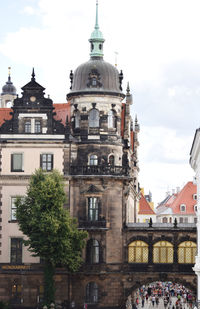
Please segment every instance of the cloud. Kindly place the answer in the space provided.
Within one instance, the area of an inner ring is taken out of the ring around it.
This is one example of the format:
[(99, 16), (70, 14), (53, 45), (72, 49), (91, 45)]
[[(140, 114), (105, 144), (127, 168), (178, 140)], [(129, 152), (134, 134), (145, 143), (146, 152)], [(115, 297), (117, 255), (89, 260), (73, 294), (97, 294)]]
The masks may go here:
[(33, 7), (29, 6), (25, 6), (21, 12), (28, 15), (35, 15), (36, 11)]

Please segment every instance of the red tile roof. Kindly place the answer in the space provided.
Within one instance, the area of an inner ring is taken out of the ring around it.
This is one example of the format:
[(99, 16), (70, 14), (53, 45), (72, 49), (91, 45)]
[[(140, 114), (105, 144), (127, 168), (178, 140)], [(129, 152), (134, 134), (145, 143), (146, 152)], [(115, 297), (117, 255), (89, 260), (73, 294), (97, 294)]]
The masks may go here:
[(61, 121), (65, 126), (66, 122), (66, 118), (68, 115), (68, 119), (70, 123), (70, 105), (69, 103), (65, 103), (61, 104), (62, 103), (56, 103), (58, 104), (53, 104), (53, 105), (55, 109), (53, 110), (57, 113), (56, 114), (54, 117), (55, 120), (61, 120)]
[(150, 214), (155, 214), (155, 212), (154, 212), (149, 204), (142, 193), (141, 194), (141, 198), (139, 202), (139, 210), (138, 214), (145, 214), (149, 215)]
[[(70, 104), (68, 103), (57, 103), (52, 105), (55, 107), (54, 111), (56, 114), (54, 117), (54, 119), (59, 120), (65, 125), (66, 122), (66, 118), (68, 114), (68, 119), (70, 123)], [(12, 115), (10, 115), (10, 112), (12, 112), (12, 109), (10, 108), (0, 108), (0, 127), (5, 121), (6, 120), (10, 120), (12, 117)]]
[[(190, 182), (187, 183), (180, 192), (176, 193), (177, 194), (168, 195), (168, 197), (157, 206), (158, 211), (164, 206), (172, 209), (173, 214), (185, 214), (183, 215), (190, 214), (195, 214), (194, 207), (197, 203), (197, 200), (194, 199), (194, 194), (198, 193), (197, 192), (197, 186), (190, 181)], [(184, 204), (186, 206), (186, 210), (185, 212), (181, 212), (180, 207), (181, 204)]]
[(186, 205), (186, 211), (183, 213), (186, 214), (195, 214), (194, 207), (197, 203), (197, 200), (194, 199), (194, 194), (198, 193), (197, 192), (197, 186), (192, 182), (188, 182), (179, 193), (174, 201), (171, 206), (172, 209), (174, 214), (178, 214), (182, 213), (180, 210), (180, 205), (182, 204)]
[(12, 110), (11, 108), (0, 108), (0, 127), (5, 121), (6, 120), (10, 120), (12, 117), (13, 116), (9, 114), (13, 111)]

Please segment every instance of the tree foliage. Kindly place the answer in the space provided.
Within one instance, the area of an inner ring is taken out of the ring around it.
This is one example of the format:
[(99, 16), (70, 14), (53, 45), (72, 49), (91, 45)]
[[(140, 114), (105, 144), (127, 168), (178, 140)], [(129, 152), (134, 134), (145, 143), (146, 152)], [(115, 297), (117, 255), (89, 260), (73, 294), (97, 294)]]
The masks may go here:
[(72, 218), (67, 210), (62, 207), (66, 201), (66, 195), (64, 189), (64, 185), (62, 177), (59, 172), (54, 170), (50, 173), (45, 173), (39, 168), (31, 177), (26, 196), (23, 198), (17, 198), (16, 203), (16, 215), (20, 230), (27, 236), (27, 240), (24, 241), (25, 245), (29, 246), (29, 250), (33, 253), (34, 256), (38, 256), (43, 259), (49, 272), (52, 272), (53, 277), (53, 268), (57, 265), (67, 266), (70, 271), (76, 271), (79, 267), (82, 261), (81, 254), (81, 250), (84, 246), (85, 242), (84, 240), (87, 236), (87, 232), (78, 230), (76, 220)]

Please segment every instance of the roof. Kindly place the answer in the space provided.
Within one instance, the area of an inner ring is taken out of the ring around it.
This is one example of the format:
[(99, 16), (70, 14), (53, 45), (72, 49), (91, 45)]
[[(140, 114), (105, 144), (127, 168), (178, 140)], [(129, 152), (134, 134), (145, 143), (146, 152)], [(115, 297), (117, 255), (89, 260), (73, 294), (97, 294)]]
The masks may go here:
[[(194, 215), (195, 213), (194, 207), (197, 203), (197, 199), (194, 199), (194, 194), (198, 193), (197, 192), (197, 186), (193, 182), (189, 181), (182, 189), (181, 191), (175, 194), (169, 195), (157, 206), (157, 214), (164, 214), (168, 213), (169, 215), (170, 211), (168, 210), (167, 212), (167, 209), (171, 209), (171, 213), (174, 214), (188, 215), (190, 214)], [(186, 206), (186, 211), (182, 212), (180, 207), (182, 204)]]
[[(54, 115), (54, 119), (57, 120), (61, 120), (62, 124), (66, 125), (66, 118), (68, 115), (68, 119), (70, 123), (70, 104), (68, 103), (55, 103), (57, 104), (53, 104), (56, 115)], [(6, 120), (10, 120), (12, 117), (13, 116), (9, 114), (13, 111), (12, 110), (11, 108), (0, 108), (0, 127), (5, 121)]]
[(138, 214), (145, 214), (149, 215), (150, 214), (155, 214), (155, 212), (154, 212), (149, 204), (142, 193), (141, 194), (141, 198), (139, 202), (139, 210)]

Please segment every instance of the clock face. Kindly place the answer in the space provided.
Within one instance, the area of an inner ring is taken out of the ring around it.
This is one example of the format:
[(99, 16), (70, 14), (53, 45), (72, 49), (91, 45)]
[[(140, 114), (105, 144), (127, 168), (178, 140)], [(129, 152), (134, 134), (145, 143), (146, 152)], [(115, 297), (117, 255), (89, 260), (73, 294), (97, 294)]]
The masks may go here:
[(31, 102), (35, 102), (36, 101), (36, 97), (32, 96), (31, 95), (30, 100)]

